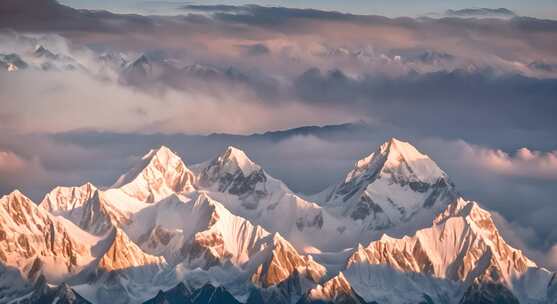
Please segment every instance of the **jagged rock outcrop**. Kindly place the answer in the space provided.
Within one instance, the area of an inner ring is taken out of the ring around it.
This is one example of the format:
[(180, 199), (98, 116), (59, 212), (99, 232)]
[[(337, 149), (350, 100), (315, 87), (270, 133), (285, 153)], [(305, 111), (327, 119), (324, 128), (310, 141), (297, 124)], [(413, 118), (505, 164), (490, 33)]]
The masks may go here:
[(350, 284), (342, 272), (340, 273), (326, 282), (322, 285), (319, 285), (315, 288), (308, 291), (308, 292), (297, 304), (323, 303), (322, 302), (328, 303), (351, 304), (364, 304), (366, 303), (352, 288)]
[(192, 198), (186, 198), (175, 196), (170, 197), (163, 201), (142, 210), (136, 216), (136, 221), (126, 228), (132, 233), (132, 238), (136, 240), (143, 250), (152, 254), (164, 256), (170, 264), (186, 263), (190, 268), (197, 268), (208, 269), (209, 267), (229, 262), (239, 267), (258, 251), (259, 240), (270, 234), (264, 229), (241, 217), (234, 215), (218, 202), (211, 198), (205, 193), (201, 192)]
[(498, 283), (491, 282), (487, 282), (481, 283), (475, 282), (470, 286), (469, 286), (459, 304), (521, 304), (518, 300), (513, 294), (505, 285)]
[(324, 231), (335, 232), (338, 225), (335, 219), (328, 215), (321, 207), (314, 203), (305, 200), (294, 193), (282, 182), (272, 177), (253, 161), (240, 149), (233, 147), (228, 147), (222, 154), (207, 162), (192, 166), (192, 171), (197, 175), (197, 187), (208, 192), (211, 197), (220, 202), (233, 213), (243, 217), (269, 231), (278, 232), (287, 237), (296, 237), (302, 239), (319, 241), (313, 236)]
[(7, 303), (13, 300), (29, 294), (33, 292), (33, 284), (26, 280), (17, 268), (4, 265), (4, 263), (0, 262), (0, 303)]
[(183, 283), (179, 283), (177, 286), (167, 291), (161, 291), (153, 298), (143, 303), (146, 304), (219, 304), (240, 304), (240, 302), (233, 297), (224, 287), (220, 286), (216, 287), (209, 283), (194, 291), (189, 291)]
[(52, 303), (61, 304), (92, 304), (73, 290), (70, 286), (65, 283), (63, 283), (55, 287), (50, 287), (45, 278), (41, 276), (36, 283), (31, 294), (15, 301), (13, 304), (48, 304)]
[(265, 288), (260, 288), (254, 287), (251, 291), (245, 304), (286, 304), (298, 302), (302, 297), (305, 291), (303, 281), (308, 279), (302, 278), (296, 270), (287, 279), (275, 285)]
[(93, 197), (94, 192), (98, 190), (92, 183), (87, 183), (78, 187), (57, 187), (47, 194), (39, 205), (41, 207), (55, 215), (61, 215), (75, 223), (81, 219), (82, 215), (82, 206)]
[[(528, 285), (530, 281), (549, 282), (550, 273), (546, 270), (539, 268), (519, 250), (511, 247), (503, 239), (494, 224), (489, 213), (479, 207), (477, 203), (459, 199), (447, 207), (445, 211), (436, 217), (431, 227), (419, 230), (414, 235), (397, 239), (385, 236), (366, 247), (360, 245), (348, 259), (345, 272), (347, 280), (367, 301), (374, 300), (390, 303), (399, 303), (395, 295), (384, 297), (382, 293), (383, 288), (388, 288), (386, 282), (395, 281), (399, 284), (403, 282), (417, 286), (423, 286), (424, 294), (418, 289), (408, 290), (407, 294), (414, 294), (414, 298), (428, 297), (439, 300), (458, 301), (465, 303), (475, 303), (472, 301), (490, 301), (501, 297), (512, 304), (515, 299), (525, 303), (534, 303), (546, 301), (548, 297), (539, 294), (537, 285)], [(376, 287), (374, 292), (367, 292), (365, 288), (366, 284), (371, 284)], [(369, 276), (370, 282), (362, 281), (362, 276)], [(460, 295), (459, 291), (469, 290), (465, 295)], [(388, 295), (388, 291), (383, 292)]]
[(210, 284), (207, 284), (192, 293), (191, 300), (192, 304), (240, 304), (224, 287), (220, 286), (216, 287)]
[(276, 233), (259, 255), (253, 259), (258, 260), (263, 259), (263, 262), (258, 265), (251, 277), (251, 281), (257, 285), (263, 287), (268, 287), (279, 283), (287, 279), (295, 273), (298, 273), (314, 282), (318, 282), (324, 275), (326, 271), (325, 267), (314, 261), (311, 256), (303, 256), (298, 253), (295, 248), (284, 239), (280, 234)]
[(99, 269), (106, 272), (126, 270), (137, 268), (143, 268), (152, 266), (157, 267), (163, 267), (166, 263), (164, 258), (149, 255), (144, 252), (136, 244), (132, 242), (122, 230), (118, 228), (114, 228), (109, 243), (110, 245), (103, 255), (99, 260), (98, 265)]
[(113, 227), (121, 227), (130, 223), (131, 214), (125, 210), (122, 210), (109, 201), (105, 193), (90, 183), (87, 183), (79, 187), (58, 187), (46, 195), (39, 206), (56, 215), (61, 215), (74, 223), (87, 232), (97, 235), (104, 235)]
[[(251, 196), (253, 204), (256, 204), (258, 200), (269, 194), (263, 186), (267, 179), (266, 175), (262, 169), (248, 158), (244, 152), (234, 147), (228, 147), (224, 153), (208, 163), (199, 174), (198, 181), (199, 185), (205, 188), (214, 187), (220, 192), (225, 192), (239, 196), (247, 197)], [(256, 206), (245, 205), (248, 208)]]
[(414, 236), (395, 239), (385, 236), (364, 248), (360, 246), (350, 258), (347, 263), (348, 268), (355, 263), (384, 264), (388, 265), (399, 271), (425, 273), (435, 277), (471, 283), (474, 279), (480, 276), (502, 283), (511, 284), (511, 278), (514, 273), (524, 273), (530, 267), (536, 267), (535, 263), (524, 256), (522, 252), (509, 246), (502, 238), (494, 224), (489, 213), (479, 207), (477, 203), (459, 199), (451, 205), (444, 212), (436, 217), (431, 228), (418, 230)]
[(71, 273), (76, 273), (84, 265), (93, 259), (90, 253), (90, 247), (96, 240), (67, 221), (58, 219), (36, 205), (18, 190), (0, 198), (0, 258), (0, 262), (6, 265), (21, 269), (23, 275), (32, 281), (37, 279), (42, 274), (51, 280), (60, 280)]
[[(458, 199), (449, 204), (447, 200), (456, 194), (447, 176), (427, 157), (408, 144), (392, 139), (373, 154), (359, 162), (344, 182), (331, 189), (323, 207), (294, 195), (282, 182), (273, 178), (236, 148), (230, 148), (214, 160), (187, 168), (179, 157), (166, 148), (150, 151), (136, 168), (122, 176), (113, 189), (99, 190), (89, 183), (79, 187), (58, 187), (48, 194), (39, 207), (17, 191), (0, 199), (0, 303), (15, 299), (29, 303), (140, 303), (150, 299), (147, 303), (238, 303), (238, 299), (249, 304), (364, 303), (398, 304), (417, 303), (491, 303), (554, 304), (557, 299), (557, 287), (555, 274), (537, 266), (520, 251), (508, 245), (498, 231), (489, 213), (476, 203)], [(367, 242), (389, 227), (416, 229), (426, 218), (431, 226), (414, 231), (411, 235), (398, 238), (384, 236), (368, 245), (337, 251), (361, 240)], [(339, 246), (333, 251), (323, 252), (314, 244)]]
[(92, 197), (83, 207), (83, 211), (82, 216), (79, 222), (79, 226), (84, 230), (97, 235), (103, 235), (114, 227), (122, 227), (131, 222), (130, 215), (114, 206), (107, 201), (103, 192), (96, 190)]
[(178, 285), (166, 291), (160, 290), (154, 298), (143, 303), (145, 304), (192, 304), (191, 297), (193, 292), (188, 289), (182, 281)]

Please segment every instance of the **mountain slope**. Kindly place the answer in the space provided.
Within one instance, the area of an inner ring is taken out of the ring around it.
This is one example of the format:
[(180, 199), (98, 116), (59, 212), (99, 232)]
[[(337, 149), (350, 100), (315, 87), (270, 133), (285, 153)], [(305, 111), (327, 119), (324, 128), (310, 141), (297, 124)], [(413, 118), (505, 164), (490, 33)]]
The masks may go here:
[(132, 303), (141, 302), (155, 294), (161, 284), (166, 283), (158, 277), (168, 270), (168, 266), (164, 258), (150, 255), (142, 251), (140, 247), (130, 240), (124, 231), (118, 228), (112, 228), (108, 236), (104, 239), (92, 250), (96, 252), (97, 258), (84, 270), (72, 279), (73, 289), (84, 298), (93, 303)]
[(41, 207), (55, 215), (60, 215), (74, 222), (81, 220), (81, 207), (89, 200), (90, 200), (97, 188), (89, 182), (79, 187), (57, 187), (47, 194), (39, 205)]
[[(495, 226), (489, 213), (479, 207), (477, 203), (459, 199), (447, 207), (445, 211), (436, 217), (431, 227), (419, 230), (413, 236), (396, 239), (385, 236), (366, 247), (359, 246), (347, 261), (345, 276), (357, 292), (367, 300), (388, 301), (388, 303), (399, 303), (405, 299), (395, 295), (382, 288), (389, 288), (388, 284), (373, 285), (382, 280), (387, 283), (393, 279), (405, 281), (421, 288), (415, 290), (415, 296), (424, 293), (429, 297), (437, 299), (450, 298), (460, 300), (461, 292), (468, 288), (467, 297), (462, 300), (466, 303), (480, 299), (479, 295), (486, 294), (489, 290), (498, 296), (504, 296), (511, 304), (514, 297), (519, 298), (521, 303), (534, 303), (543, 302), (547, 297), (547, 288), (551, 273), (538, 267), (518, 250), (511, 247), (504, 241)], [(370, 284), (376, 287), (374, 291), (369, 290)], [(367, 282), (362, 276), (369, 278)]]
[(95, 258), (90, 253), (90, 249), (99, 239), (81, 230), (70, 222), (53, 216), (43, 209), (36, 206), (32, 201), (16, 190), (10, 194), (0, 198), (0, 252), (0, 259), (3, 264), (20, 269), (25, 278), (34, 281), (43, 273), (51, 282), (59, 282), (70, 275), (76, 273)]
[(186, 167), (182, 160), (167, 147), (163, 146), (156, 150), (152, 150), (144, 156), (138, 164), (127, 173), (121, 176), (112, 187), (121, 189), (125, 193), (143, 203), (150, 203), (157, 202), (166, 197), (174, 193), (181, 193), (193, 190), (192, 182), (194, 177), (190, 170)]
[[(516, 273), (524, 273), (527, 269), (536, 265), (519, 251), (511, 247), (502, 239), (493, 222), (489, 213), (479, 207), (477, 203), (459, 199), (451, 205), (444, 212), (436, 217), (431, 228), (418, 230), (414, 236), (395, 239), (385, 236), (364, 248), (360, 246), (350, 258), (347, 263), (348, 268), (355, 263), (386, 264), (400, 271), (425, 273), (435, 277), (471, 283), (476, 277), (486, 274), (494, 281), (511, 284), (512, 275)], [(497, 277), (491, 272), (487, 273), (487, 269), (497, 271)]]
[[(289, 304), (294, 303), (369, 303), (396, 304), (419, 303), (553, 304), (557, 298), (557, 275), (539, 267), (520, 251), (508, 245), (497, 230), (490, 214), (476, 203), (459, 198), (445, 173), (430, 159), (408, 144), (392, 139), (372, 154), (359, 162), (344, 181), (317, 196), (321, 204), (302, 199), (281, 182), (270, 176), (241, 150), (231, 147), (210, 161), (188, 168), (180, 158), (165, 146), (151, 151), (109, 189), (100, 190), (91, 184), (75, 187), (57, 187), (37, 206), (17, 190), (0, 200), (0, 304), (15, 299), (21, 303), (47, 302), (92, 303), (209, 303)], [(405, 231), (413, 232), (403, 237), (376, 236), (385, 232), (400, 234)], [(356, 245), (361, 241), (370, 242), (368, 246)]]
[(315, 236), (319, 235), (330, 234), (341, 236), (337, 228), (344, 225), (340, 221), (331, 216), (318, 205), (303, 199), (290, 190), (283, 182), (272, 177), (253, 161), (242, 151), (233, 147), (228, 147), (222, 154), (207, 162), (192, 166), (192, 170), (197, 177), (197, 188), (207, 192), (211, 197), (220, 202), (233, 213), (243, 217), (263, 227), (268, 231), (280, 233), (296, 245), (307, 244), (319, 247), (331, 244), (327, 240)]
[(240, 302), (233, 297), (226, 289), (221, 286), (216, 287), (208, 283), (198, 289), (191, 291), (190, 292), (182, 282), (175, 287), (167, 291), (159, 291), (156, 297), (155, 297), (143, 303), (146, 304), (240, 304)]
[(78, 187), (56, 187), (54, 190), (47, 194), (39, 206), (53, 214), (62, 216), (74, 223), (87, 232), (97, 235), (104, 235), (113, 227), (119, 227), (130, 222), (130, 213), (121, 210), (107, 199), (107, 195), (90, 183)]
[(319, 285), (315, 288), (310, 290), (306, 296), (297, 303), (302, 304), (316, 303), (320, 301), (329, 301), (334, 303), (353, 304), (364, 304), (365, 302), (361, 297), (356, 294), (342, 272), (339, 273), (339, 274), (326, 282), (322, 285)]
[(68, 285), (64, 283), (56, 287), (50, 287), (45, 278), (41, 276), (37, 281), (33, 288), (33, 292), (12, 302), (11, 304), (43, 304), (47, 303), (66, 304), (92, 304), (86, 300), (78, 294)]
[(136, 245), (131, 241), (123, 231), (117, 228), (114, 228), (108, 241), (111, 244), (99, 260), (98, 265), (98, 269), (102, 271), (109, 272), (119, 270), (124, 270), (142, 267), (147, 267), (153, 265), (160, 267), (164, 266), (165, 262), (164, 257), (157, 257), (146, 254)]
[(311, 256), (301, 256), (292, 245), (277, 233), (267, 243), (261, 252), (248, 262), (248, 269), (254, 264), (258, 264), (251, 277), (251, 281), (257, 285), (263, 287), (270, 287), (286, 280), (294, 274), (298, 274), (316, 283), (325, 275), (326, 271), (325, 267), (314, 261)]
[(171, 264), (179, 264), (190, 269), (199, 268), (207, 270), (212, 267), (230, 264), (250, 274), (254, 283), (266, 287), (280, 283), (296, 272), (302, 273), (313, 281), (318, 281), (326, 270), (308, 256), (300, 255), (292, 245), (278, 234), (272, 235), (260, 226), (254, 225), (249, 221), (228, 211), (224, 206), (210, 197), (205, 192), (200, 192), (197, 197), (185, 201), (176, 195), (143, 210), (135, 217), (135, 222), (127, 228), (146, 252), (165, 256)]
[(193, 197), (182, 197), (173, 195), (158, 203), (143, 209), (134, 216), (132, 223), (124, 228), (130, 235), (145, 251), (153, 254), (165, 256), (172, 265), (186, 261), (189, 267), (198, 267), (205, 268), (228, 261), (238, 266), (246, 262), (253, 252), (257, 251), (258, 241), (269, 234), (262, 227), (252, 224), (245, 219), (232, 214), (218, 202), (214, 200), (205, 193), (192, 193)]

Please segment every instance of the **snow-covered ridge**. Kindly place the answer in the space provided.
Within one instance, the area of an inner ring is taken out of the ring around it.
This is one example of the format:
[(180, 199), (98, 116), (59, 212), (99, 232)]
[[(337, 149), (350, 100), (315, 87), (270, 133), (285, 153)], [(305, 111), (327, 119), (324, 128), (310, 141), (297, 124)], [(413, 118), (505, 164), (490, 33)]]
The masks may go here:
[(92, 198), (93, 194), (97, 189), (92, 183), (87, 183), (79, 187), (56, 187), (49, 193), (45, 197), (39, 205), (41, 207), (55, 215), (61, 215), (67, 218), (77, 219), (81, 218), (80, 208), (90, 199)]
[[(253, 258), (248, 264), (258, 263), (259, 264), (251, 277), (251, 281), (259, 286), (266, 287), (270, 287), (288, 279), (295, 273), (299, 274), (312, 281), (317, 283), (325, 275), (326, 271), (325, 267), (314, 261), (311, 256), (301, 256), (291, 244), (282, 237), (279, 233), (275, 233), (267, 242), (260, 253)], [(254, 267), (249, 264), (248, 267)]]
[(335, 233), (337, 227), (341, 225), (318, 205), (301, 198), (292, 191), (281, 181), (271, 176), (249, 158), (246, 153), (237, 148), (229, 147), (222, 153), (212, 160), (191, 167), (196, 177), (196, 187), (200, 190), (206, 191), (208, 195), (218, 201), (233, 213), (243, 217), (271, 232), (278, 232), (287, 238), (294, 238), (321, 241), (306, 234), (311, 232), (320, 233), (326, 228)]
[(409, 182), (413, 181), (416, 182), (435, 183), (441, 177), (446, 177), (446, 175), (428, 156), (418, 151), (415, 147), (408, 143), (399, 140), (395, 138), (391, 138), (385, 143), (381, 145), (377, 151), (362, 159), (357, 162), (354, 169), (346, 176), (345, 182), (347, 183), (356, 178), (366, 174), (372, 175), (377, 174), (376, 170), (380, 170), (384, 173), (388, 173), (392, 174), (394, 179), (403, 179)]
[(166, 197), (174, 193), (184, 193), (192, 190), (192, 184), (194, 177), (190, 170), (186, 166), (179, 156), (178, 156), (167, 147), (163, 146), (156, 150), (152, 150), (144, 156), (138, 164), (127, 173), (121, 176), (111, 188), (119, 188), (127, 194), (141, 202), (146, 203), (150, 203), (157, 202)]
[[(429, 297), (440, 299), (449, 294), (453, 294), (453, 301), (471, 297), (471, 293), (463, 294), (466, 289), (483, 290), (500, 290), (510, 297), (516, 297), (522, 303), (542, 303), (549, 300), (545, 290), (552, 275), (549, 271), (539, 267), (520, 251), (507, 244), (500, 235), (488, 212), (480, 208), (478, 204), (459, 198), (434, 220), (431, 227), (419, 230), (414, 235), (401, 238), (394, 238), (384, 235), (380, 240), (372, 242), (366, 247), (359, 245), (352, 255), (347, 260), (345, 273), (347, 282), (355, 289), (357, 293), (368, 301), (383, 301), (381, 293), (388, 294), (387, 286), (375, 286), (376, 290), (371, 292), (365, 288), (373, 283), (362, 281), (362, 275), (379, 277), (384, 276), (381, 280), (388, 280), (394, 275), (393, 271), (400, 273), (395, 276), (409, 280), (413, 285), (428, 284), (428, 277), (438, 280), (438, 287), (445, 286), (446, 290), (429, 290)], [(342, 281), (340, 277), (334, 277), (331, 281), (311, 292), (314, 298), (332, 297), (337, 293), (346, 290), (346, 286), (338, 286), (339, 291), (325, 289), (329, 286), (335, 286), (334, 281)], [(395, 294), (386, 303), (399, 303)], [(529, 282), (537, 281), (538, 285)]]
[[(76, 292), (91, 303), (104, 303), (117, 298), (137, 303), (153, 298), (159, 289), (166, 290), (183, 282), (193, 290), (212, 284), (226, 290), (240, 302), (267, 303), (310, 303), (321, 300), (336, 303), (361, 303), (370, 302), (402, 304), (431, 300), (435, 303), (473, 303), (496, 294), (528, 304), (540, 304), (557, 298), (555, 275), (537, 266), (520, 251), (508, 245), (497, 230), (489, 213), (478, 204), (459, 198), (447, 175), (427, 156), (405, 142), (391, 139), (356, 164), (343, 180), (315, 198), (319, 205), (294, 193), (282, 182), (272, 177), (238, 148), (230, 147), (209, 161), (188, 167), (175, 152), (164, 146), (150, 151), (110, 188), (100, 189), (89, 183), (76, 187), (58, 187), (46, 195), (39, 207), (17, 191), (0, 199), (0, 265), (10, 267), (0, 273), (12, 276), (11, 267), (21, 272), (23, 281), (35, 281), (43, 275), (48, 282), (56, 285), (66, 281), (58, 290), (64, 294)], [(14, 288), (2, 289), (7, 281), (0, 279), (0, 304), (3, 293), (14, 299)], [(18, 284), (22, 297), (29, 296), (29, 285)]]
[[(87, 232), (97, 235), (102, 235), (109, 231), (112, 227), (118, 227), (130, 222), (130, 214), (123, 208), (122, 204), (115, 205), (108, 199), (110, 192), (108, 194), (100, 190), (89, 182), (79, 187), (56, 187), (54, 190), (47, 194), (39, 206), (55, 215), (61, 216), (69, 220)], [(112, 200), (118, 201), (116, 198)]]
[(52, 282), (59, 282), (78, 272), (94, 259), (91, 253), (90, 249), (99, 239), (83, 231), (65, 219), (56, 217), (39, 207), (17, 190), (0, 198), (0, 256), (2, 264), (20, 269), (23, 276), (29, 280), (34, 281), (41, 275), (45, 276)]
[[(512, 275), (516, 273), (523, 273), (530, 267), (536, 267), (536, 264), (524, 256), (522, 252), (509, 246), (502, 238), (496, 228), (488, 212), (482, 209), (474, 202), (468, 202), (459, 198), (455, 203), (451, 204), (443, 214), (435, 219), (432, 227), (418, 230), (413, 237), (406, 236), (400, 239), (391, 238), (385, 235), (379, 240), (371, 243), (367, 248), (360, 246), (350, 258), (347, 263), (348, 267), (356, 263), (387, 264), (400, 271), (426, 273), (439, 278), (447, 278), (451, 280), (471, 282), (478, 276), (484, 273), (489, 266), (489, 260), (495, 260), (503, 266), (498, 280), (510, 284)], [(482, 259), (487, 259), (483, 266)]]

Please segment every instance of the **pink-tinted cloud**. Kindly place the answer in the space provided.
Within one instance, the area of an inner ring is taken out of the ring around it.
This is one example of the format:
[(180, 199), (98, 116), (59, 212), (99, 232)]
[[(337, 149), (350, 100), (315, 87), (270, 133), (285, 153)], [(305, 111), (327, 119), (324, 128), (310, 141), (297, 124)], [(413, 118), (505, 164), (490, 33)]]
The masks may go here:
[(551, 180), (557, 180), (557, 151), (544, 152), (532, 150), (524, 147), (512, 153), (508, 153), (498, 149), (492, 149), (470, 144), (463, 141), (459, 141), (455, 143), (459, 148), (459, 156), (463, 162), (472, 166), (480, 167), (498, 174), (509, 176), (536, 178)]

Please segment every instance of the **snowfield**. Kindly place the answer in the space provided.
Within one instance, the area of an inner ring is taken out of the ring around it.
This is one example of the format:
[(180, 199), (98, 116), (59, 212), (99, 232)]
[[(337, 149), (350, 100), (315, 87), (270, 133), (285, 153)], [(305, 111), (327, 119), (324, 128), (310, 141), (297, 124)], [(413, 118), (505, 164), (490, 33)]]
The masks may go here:
[(338, 303), (476, 303), (554, 303), (557, 298), (556, 275), (538, 266), (520, 251), (508, 245), (497, 230), (488, 211), (482, 209), (480, 204), (460, 197), (448, 176), (427, 156), (408, 143), (393, 138), (359, 161), (343, 180), (320, 193), (305, 199), (293, 192), (281, 181), (274, 178), (237, 148), (229, 147), (221, 154), (201, 164), (188, 166), (167, 147), (151, 150), (109, 188), (101, 188), (89, 183), (76, 187), (56, 187), (37, 205), (18, 191), (0, 198), (0, 303), (135, 303), (180, 300), (206, 304), (217, 299), (223, 303), (312, 303), (320, 300)]

